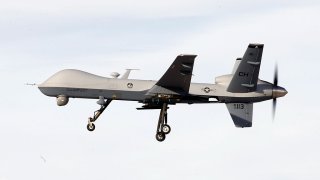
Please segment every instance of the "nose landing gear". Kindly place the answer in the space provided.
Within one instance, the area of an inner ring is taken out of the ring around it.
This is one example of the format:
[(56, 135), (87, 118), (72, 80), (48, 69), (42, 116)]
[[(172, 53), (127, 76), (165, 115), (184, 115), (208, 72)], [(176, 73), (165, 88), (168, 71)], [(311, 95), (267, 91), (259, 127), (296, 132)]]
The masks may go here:
[(93, 117), (89, 117), (88, 120), (87, 130), (90, 131), (94, 131), (95, 129), (95, 125), (94, 123), (104, 111), (111, 102), (113, 100), (109, 99), (105, 101), (104, 99), (103, 102), (105, 103), (101, 103), (101, 99), (97, 102), (100, 104), (101, 104), (101, 106), (99, 110), (95, 111)]

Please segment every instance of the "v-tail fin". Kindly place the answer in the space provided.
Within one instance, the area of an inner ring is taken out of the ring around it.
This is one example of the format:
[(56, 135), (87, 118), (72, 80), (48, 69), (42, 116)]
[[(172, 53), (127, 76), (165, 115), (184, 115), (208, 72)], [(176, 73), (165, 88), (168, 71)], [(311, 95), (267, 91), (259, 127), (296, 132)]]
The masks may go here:
[(252, 125), (253, 104), (254, 103), (226, 103), (226, 105), (236, 127), (251, 127)]
[(264, 45), (262, 44), (249, 44), (249, 45), (244, 55), (241, 60), (237, 60), (235, 66), (238, 69), (234, 69), (233, 74), (233, 76), (227, 89), (228, 92), (239, 93), (243, 93), (255, 91), (257, 87), (257, 83), (258, 79), (262, 55)]

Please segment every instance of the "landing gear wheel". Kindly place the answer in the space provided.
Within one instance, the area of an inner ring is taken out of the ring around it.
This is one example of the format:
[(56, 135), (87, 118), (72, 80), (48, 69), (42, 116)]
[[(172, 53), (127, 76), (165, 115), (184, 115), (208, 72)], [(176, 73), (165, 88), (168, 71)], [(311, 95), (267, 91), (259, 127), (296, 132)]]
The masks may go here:
[(162, 126), (162, 132), (166, 134), (169, 134), (171, 131), (171, 127), (168, 125), (166, 124)]
[(87, 128), (88, 131), (94, 131), (95, 129), (95, 125), (92, 123), (88, 123)]
[(164, 132), (158, 132), (156, 135), (156, 139), (160, 142), (164, 141), (166, 136)]
[[(95, 129), (95, 125), (92, 123), (96, 121), (108, 106), (111, 102), (113, 100), (109, 99), (108, 99), (105, 101), (102, 96), (101, 98), (99, 95), (99, 99), (101, 99), (97, 103), (101, 105), (100, 109), (95, 111), (93, 116), (88, 118), (88, 122), (87, 129), (89, 131), (94, 131)], [(102, 102), (103, 100), (103, 104)]]

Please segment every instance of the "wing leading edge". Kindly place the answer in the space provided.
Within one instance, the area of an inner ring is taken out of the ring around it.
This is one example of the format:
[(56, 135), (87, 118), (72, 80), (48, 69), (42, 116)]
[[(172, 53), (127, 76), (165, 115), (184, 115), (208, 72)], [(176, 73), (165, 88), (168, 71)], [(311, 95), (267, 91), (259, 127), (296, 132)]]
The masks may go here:
[(194, 62), (196, 55), (179, 55), (171, 65), (166, 72), (160, 79), (147, 93), (147, 95), (163, 94), (176, 95), (183, 95), (188, 94), (193, 70)]

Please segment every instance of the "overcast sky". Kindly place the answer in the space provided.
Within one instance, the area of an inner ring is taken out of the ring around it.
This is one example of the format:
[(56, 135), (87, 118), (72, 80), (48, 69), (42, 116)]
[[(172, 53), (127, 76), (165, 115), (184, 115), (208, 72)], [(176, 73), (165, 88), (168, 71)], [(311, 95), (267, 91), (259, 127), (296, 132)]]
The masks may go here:
[[(0, 180), (41, 179), (53, 180), (60, 179), (101, 179), (174, 180), (178, 179), (267, 180), (312, 180), (320, 178), (320, 131), (319, 94), (320, 1), (270, 0), (255, 1), (251, 0), (234, 1), (228, 0), (173, 0), (169, 1), (125, 0), (112, 1), (92, 0), (57, 0), (53, 1), (41, 0), (0, 0), (0, 68), (1, 88), (0, 173)], [(93, 133), (86, 130), (87, 120), (99, 107), (94, 100), (70, 99), (69, 105), (62, 107), (56, 106), (55, 99), (44, 96), (36, 87), (23, 85), (27, 83), (41, 83), (57, 71), (66, 68), (79, 69), (103, 76), (107, 76), (112, 72), (123, 73), (125, 68), (140, 68), (131, 74), (131, 78), (158, 80), (179, 53), (197, 54), (192, 81), (214, 83), (214, 77), (230, 73), (236, 58), (242, 56), (249, 43), (261, 43), (265, 44), (260, 73), (260, 79), (272, 81), (275, 62), (279, 64), (279, 85), (285, 87), (289, 92), (286, 97), (278, 99), (276, 119), (272, 122), (272, 101), (254, 104), (253, 128), (236, 129), (224, 104), (196, 105), (183, 105), (171, 106), (169, 110), (169, 123), (173, 130), (161, 144), (154, 139), (159, 111), (138, 111), (134, 108), (142, 106), (136, 102), (114, 101), (96, 123), (96, 129)]]

